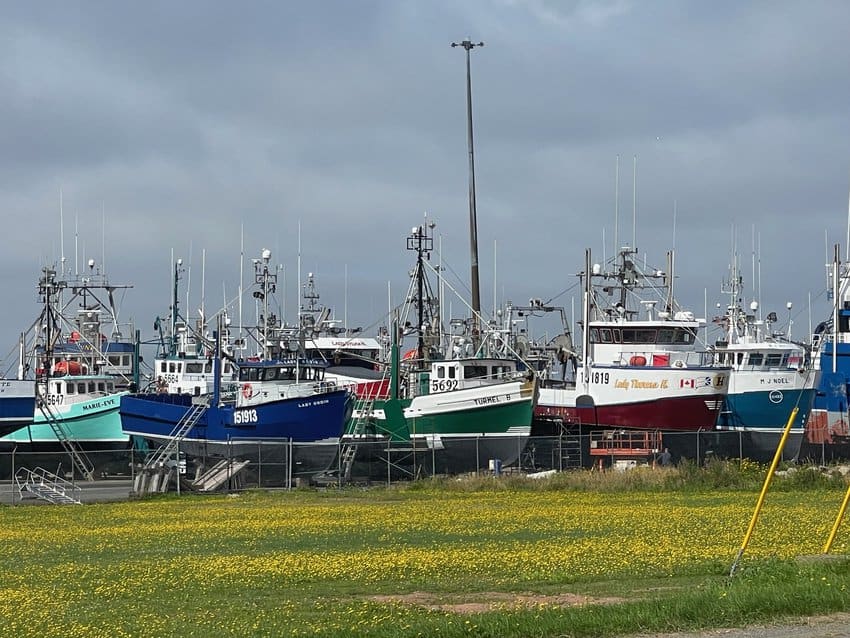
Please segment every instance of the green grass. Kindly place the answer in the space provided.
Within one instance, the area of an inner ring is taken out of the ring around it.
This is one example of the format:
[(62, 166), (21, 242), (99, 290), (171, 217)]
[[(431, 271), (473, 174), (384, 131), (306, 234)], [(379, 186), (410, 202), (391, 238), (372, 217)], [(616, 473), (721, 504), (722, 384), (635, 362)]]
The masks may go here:
[(799, 560), (800, 556), (819, 554), (847, 487), (837, 472), (799, 471), (777, 479), (735, 578), (728, 576), (761, 486), (764, 468), (719, 462), (711, 467), (598, 474), (574, 472), (543, 481), (513, 477), (423, 481), (389, 489), (328, 491), (250, 492), (235, 496), (167, 496), (144, 501), (76, 507), (0, 507), (0, 636), (507, 636), (604, 636), (742, 625), (782, 618), (850, 610), (850, 532), (840, 531), (830, 560)]

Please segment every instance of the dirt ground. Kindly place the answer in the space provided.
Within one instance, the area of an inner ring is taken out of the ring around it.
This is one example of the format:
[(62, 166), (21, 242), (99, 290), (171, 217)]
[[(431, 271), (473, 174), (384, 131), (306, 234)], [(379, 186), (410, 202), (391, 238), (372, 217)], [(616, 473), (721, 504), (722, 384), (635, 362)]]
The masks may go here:
[[(475, 613), (540, 605), (549, 606), (576, 606), (590, 604), (613, 604), (621, 601), (615, 598), (594, 598), (567, 593), (551, 595), (493, 592), (459, 595), (435, 595), (423, 591), (400, 595), (369, 596), (371, 600), (396, 603), (458, 613)], [(691, 632), (645, 634), (633, 635), (629, 638), (850, 638), (850, 613), (840, 613), (831, 615), (787, 620), (775, 624), (751, 626), (746, 628), (725, 628)]]

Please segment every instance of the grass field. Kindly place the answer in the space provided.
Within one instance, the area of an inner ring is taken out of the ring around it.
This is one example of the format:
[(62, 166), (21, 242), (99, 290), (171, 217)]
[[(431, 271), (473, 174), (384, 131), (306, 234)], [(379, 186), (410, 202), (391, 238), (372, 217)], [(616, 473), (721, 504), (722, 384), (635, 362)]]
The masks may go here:
[(810, 475), (778, 482), (770, 494), (736, 578), (727, 575), (742, 540), (758, 494), (757, 484), (737, 471), (685, 470), (635, 472), (609, 479), (588, 473), (549, 482), (495, 479), (419, 483), (395, 489), (247, 493), (231, 496), (171, 497), (135, 502), (78, 506), (0, 507), (0, 636), (596, 636), (741, 624), (780, 617), (850, 609), (850, 531), (841, 530), (832, 551), (836, 559), (800, 561), (796, 557), (820, 554), (843, 497), (844, 480)]

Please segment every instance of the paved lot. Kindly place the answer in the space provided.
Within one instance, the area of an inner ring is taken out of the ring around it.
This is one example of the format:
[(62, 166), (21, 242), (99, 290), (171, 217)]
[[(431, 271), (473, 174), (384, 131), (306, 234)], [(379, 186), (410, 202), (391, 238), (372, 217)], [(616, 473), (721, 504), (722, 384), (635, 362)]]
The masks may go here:
[(643, 634), (637, 638), (850, 638), (850, 613), (839, 613), (831, 615), (803, 618), (775, 625), (760, 625), (741, 629), (733, 628), (709, 630), (698, 632), (667, 634)]
[[(80, 487), (78, 499), (84, 503), (121, 501), (128, 500), (132, 486), (132, 482), (129, 478), (123, 479), (104, 479), (91, 482), (81, 481), (75, 484)], [(0, 504), (7, 505), (49, 504), (44, 501), (29, 496), (22, 501), (16, 487), (8, 481), (2, 481), (0, 485)]]

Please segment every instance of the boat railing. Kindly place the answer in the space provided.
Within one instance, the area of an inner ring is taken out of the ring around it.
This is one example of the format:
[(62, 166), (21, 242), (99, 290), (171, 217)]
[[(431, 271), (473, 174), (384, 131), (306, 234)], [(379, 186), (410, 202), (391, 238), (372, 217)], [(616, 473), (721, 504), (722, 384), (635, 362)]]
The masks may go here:
[[(621, 350), (618, 358), (609, 364), (617, 366), (690, 368), (697, 367), (714, 367), (718, 365), (715, 361), (714, 353), (706, 351), (675, 351), (641, 350)], [(596, 364), (605, 365), (604, 361), (597, 361)]]

